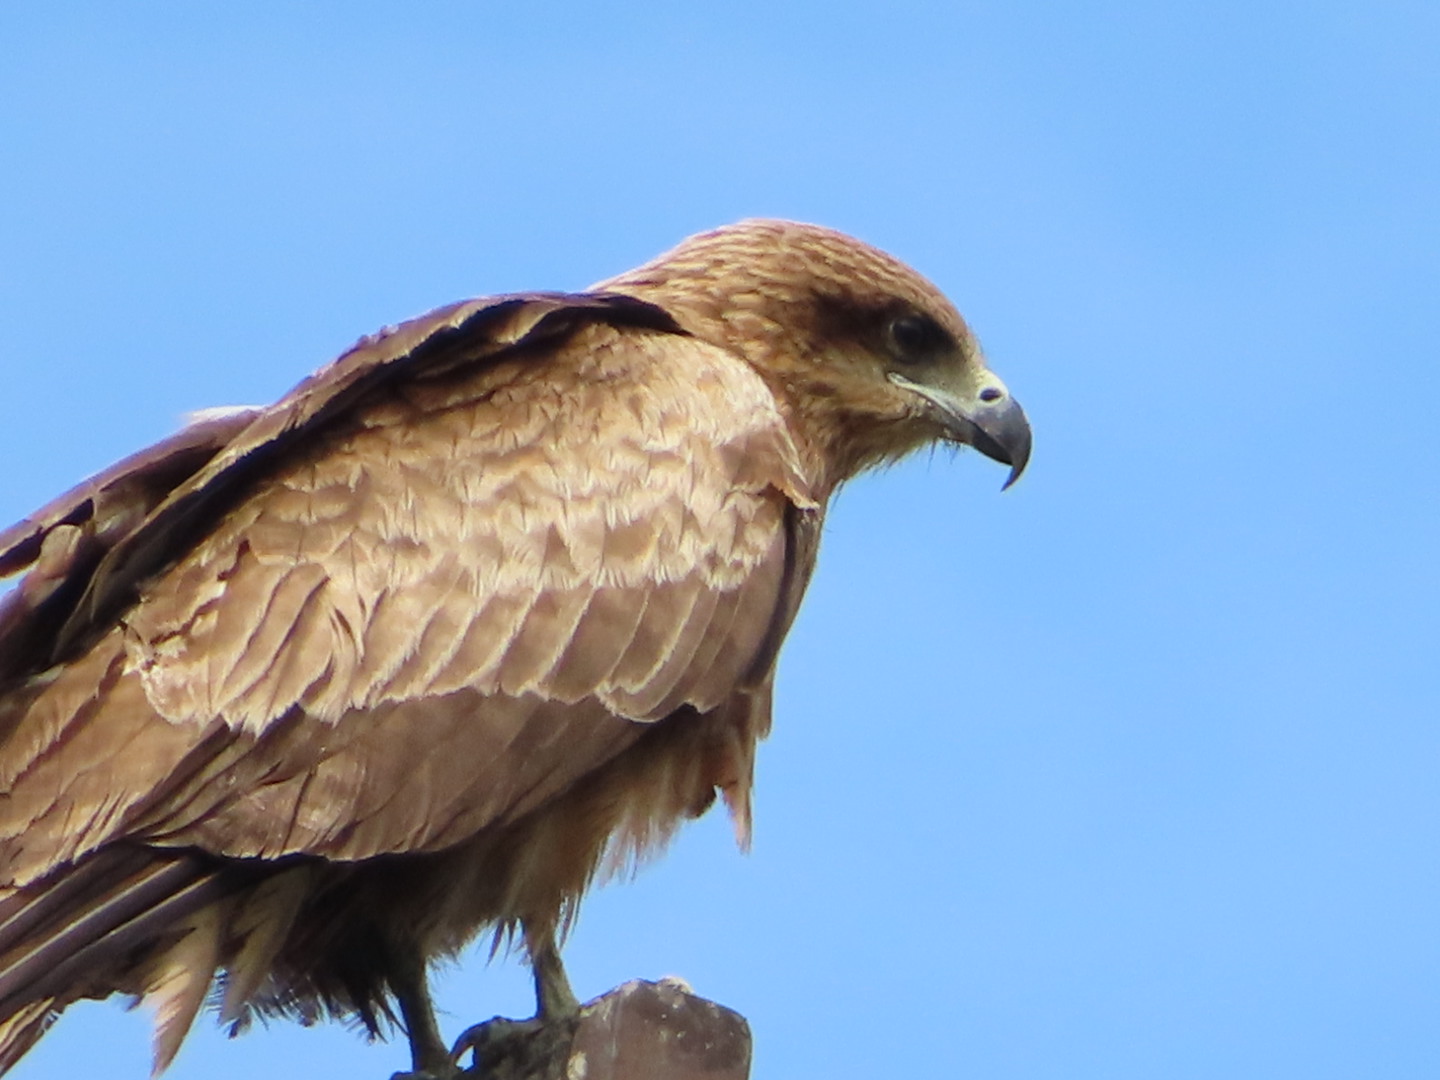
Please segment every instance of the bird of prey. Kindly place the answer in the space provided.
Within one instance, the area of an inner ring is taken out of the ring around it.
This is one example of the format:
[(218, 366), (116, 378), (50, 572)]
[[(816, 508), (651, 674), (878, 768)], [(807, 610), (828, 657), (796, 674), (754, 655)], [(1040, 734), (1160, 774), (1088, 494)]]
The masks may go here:
[(395, 1021), (408, 1034), (415, 1072), (453, 1077), (457, 1056), (440, 1035), (426, 987), (427, 966), (487, 931), (521, 944), (535, 972), (540, 1022), (576, 1013), (556, 946), (591, 879), (611, 860), (644, 856), (720, 796), (746, 838), (755, 745), (768, 731), (776, 656), (811, 574), (826, 502), (847, 478), (939, 440), (969, 445), (1020, 474), (1032, 446), (1027, 421), (951, 303), (907, 265), (854, 239), (818, 226), (759, 219), (697, 235), (652, 261), (583, 292), (504, 295), (458, 303), (368, 337), (269, 407), (215, 412), (99, 474), (0, 535), (0, 575), (28, 571), (0, 604), (0, 1071), (17, 1061), (68, 1003), (121, 992), (155, 1009), (157, 1072), (167, 1066), (212, 988), (222, 1021), (238, 1026), (254, 1015), (358, 1017), (373, 1033)]

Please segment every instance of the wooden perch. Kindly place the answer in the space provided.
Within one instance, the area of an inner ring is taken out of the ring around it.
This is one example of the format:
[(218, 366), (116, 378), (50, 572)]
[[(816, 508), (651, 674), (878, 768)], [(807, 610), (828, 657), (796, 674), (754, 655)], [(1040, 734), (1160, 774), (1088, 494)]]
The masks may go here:
[(668, 977), (658, 982), (633, 980), (584, 1005), (576, 1019), (565, 1025), (549, 1024), (542, 1029), (501, 1019), (476, 1027), (461, 1040), (476, 1056), (476, 1065), (462, 1075), (480, 1080), (748, 1080), (752, 1042), (747, 1021), (738, 1013), (693, 994), (683, 981)]

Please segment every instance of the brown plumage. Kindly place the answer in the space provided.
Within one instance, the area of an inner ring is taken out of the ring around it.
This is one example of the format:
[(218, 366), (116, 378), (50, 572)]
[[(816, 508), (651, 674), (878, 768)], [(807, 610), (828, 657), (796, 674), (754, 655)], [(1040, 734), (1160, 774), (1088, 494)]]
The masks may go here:
[(141, 996), (157, 1010), (156, 1069), (169, 1063), (218, 974), (223, 1021), (266, 1012), (357, 1015), (373, 1029), (395, 1014), (410, 1034), (415, 1068), (443, 1075), (453, 1068), (424, 993), (425, 966), (488, 929), (519, 933), (536, 967), (542, 1016), (573, 1008), (553, 943), (602, 861), (644, 855), (721, 795), (746, 836), (754, 747), (767, 730), (775, 657), (811, 573), (824, 505), (844, 479), (938, 439), (968, 443), (1021, 471), (1031, 444), (1022, 412), (985, 365), (962, 318), (932, 286), (894, 259), (828, 229), (759, 220), (705, 234), (587, 293), (509, 296), (455, 304), (363, 341), (269, 408), (218, 414), (111, 468), (0, 536), (0, 574), (30, 569), (0, 611), (0, 1069), (12, 1065), (68, 1002), (118, 992)]

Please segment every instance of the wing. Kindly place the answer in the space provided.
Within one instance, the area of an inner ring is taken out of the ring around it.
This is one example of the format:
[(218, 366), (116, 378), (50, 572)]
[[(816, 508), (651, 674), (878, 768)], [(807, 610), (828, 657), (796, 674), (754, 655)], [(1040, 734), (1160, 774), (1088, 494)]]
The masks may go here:
[(70, 611), (101, 558), (123, 538), (134, 531), (168, 495), (202, 468), (253, 420), (257, 410), (229, 410), (190, 425), (165, 440), (115, 464), (8, 529), (0, 531), (0, 579), (30, 566), (20, 585), (0, 599), (0, 685), (49, 665), (54, 634)]
[[(783, 421), (761, 379), (737, 357), (683, 335), (658, 309), (623, 298), (544, 296), (457, 305), (362, 344), (277, 404), (186, 460), (204, 464), (95, 559), (82, 560), (47, 603), (15, 608), (9, 640), (23, 639), (29, 664), (0, 699), (1, 870), (20, 885), (119, 837), (243, 857), (309, 853), (350, 860), (388, 852), (434, 850), (535, 808), (632, 744), (651, 720), (721, 709), (737, 695), (762, 695), (798, 580), (795, 508), (812, 508)], [(61, 503), (49, 518), (22, 528), (15, 561), (37, 556), (72, 516)]]

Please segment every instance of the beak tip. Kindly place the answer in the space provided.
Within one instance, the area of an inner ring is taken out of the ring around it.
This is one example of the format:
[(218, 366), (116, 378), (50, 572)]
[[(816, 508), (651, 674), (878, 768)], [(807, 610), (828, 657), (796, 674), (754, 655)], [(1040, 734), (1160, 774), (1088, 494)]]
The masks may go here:
[(1013, 448), (1015, 452), (1010, 461), (1011, 469), (1001, 489), (1003, 491), (1007, 490), (1013, 486), (1025, 471), (1029, 461), (1031, 446), (1028, 425), (1023, 440)]
[(1010, 472), (1000, 490), (1005, 491), (1015, 484), (1026, 469), (1031, 455), (1032, 443), (1031, 429), (1022, 409), (1012, 400), (1004, 415), (1002, 422), (996, 425), (988, 432), (1003, 453), (996, 458), (1011, 466)]

